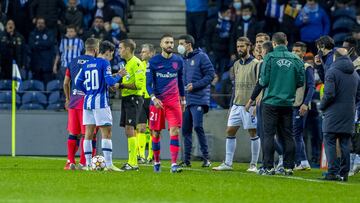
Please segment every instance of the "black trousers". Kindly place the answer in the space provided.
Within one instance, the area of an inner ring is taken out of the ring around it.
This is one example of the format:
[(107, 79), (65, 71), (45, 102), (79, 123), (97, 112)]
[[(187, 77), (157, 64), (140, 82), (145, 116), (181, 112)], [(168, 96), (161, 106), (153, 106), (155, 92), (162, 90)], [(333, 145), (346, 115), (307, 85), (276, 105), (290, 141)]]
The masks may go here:
[(284, 156), (284, 167), (288, 169), (293, 169), (295, 161), (295, 142), (294, 138), (292, 134), (292, 107), (276, 106), (263, 103), (262, 106), (262, 119), (263, 123), (264, 143), (264, 168), (270, 169), (274, 167), (274, 156), (275, 148), (274, 137), (276, 133), (281, 144), (283, 144)]
[[(350, 168), (350, 146), (351, 134), (337, 133), (324, 133), (325, 152), (328, 163), (328, 173), (332, 175), (334, 175), (347, 176), (349, 172)], [(337, 160), (336, 149), (336, 140), (339, 139), (340, 146), (341, 150), (341, 159), (339, 164)]]
[(204, 46), (204, 36), (206, 24), (207, 16), (207, 11), (203, 11), (205, 12), (187, 12), (186, 15), (186, 26), (187, 32), (188, 34), (193, 36), (195, 40), (195, 48)]

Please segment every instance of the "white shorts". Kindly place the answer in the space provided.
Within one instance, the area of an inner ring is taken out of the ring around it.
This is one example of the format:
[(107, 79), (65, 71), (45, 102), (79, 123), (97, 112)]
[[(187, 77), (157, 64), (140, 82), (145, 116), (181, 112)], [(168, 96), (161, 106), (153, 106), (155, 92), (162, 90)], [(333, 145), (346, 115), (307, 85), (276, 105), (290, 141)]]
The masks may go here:
[[(233, 105), (231, 108), (228, 120), (228, 122), (227, 126), (243, 126), (244, 129), (256, 129), (257, 121), (256, 117), (251, 115), (254, 110), (254, 106), (249, 109), (249, 112), (246, 111), (244, 106), (241, 106)], [(251, 114), (249, 113), (250, 111), (251, 113)]]
[(83, 125), (87, 125), (106, 126), (112, 126), (112, 116), (111, 112), (110, 107), (106, 107), (108, 108), (90, 109), (91, 110), (85, 109), (83, 111)]

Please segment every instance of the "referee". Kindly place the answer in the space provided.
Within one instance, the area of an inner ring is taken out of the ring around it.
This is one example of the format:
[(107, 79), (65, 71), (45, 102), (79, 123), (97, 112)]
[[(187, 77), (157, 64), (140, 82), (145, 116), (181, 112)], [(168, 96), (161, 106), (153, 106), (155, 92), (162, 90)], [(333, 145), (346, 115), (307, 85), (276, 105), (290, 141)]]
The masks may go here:
[(136, 45), (134, 41), (130, 39), (125, 39), (119, 43), (119, 54), (121, 58), (125, 59), (126, 63), (125, 68), (128, 74), (122, 78), (122, 82), (119, 86), (120, 89), (122, 89), (122, 98), (121, 113), (120, 126), (125, 128), (125, 133), (128, 139), (128, 149), (129, 157), (128, 162), (123, 165), (122, 170), (128, 171), (129, 170), (138, 170), (137, 149), (137, 140), (135, 130), (138, 121), (140, 105), (143, 103), (142, 94), (143, 93), (142, 88), (145, 82), (145, 68), (141, 60), (134, 56)]

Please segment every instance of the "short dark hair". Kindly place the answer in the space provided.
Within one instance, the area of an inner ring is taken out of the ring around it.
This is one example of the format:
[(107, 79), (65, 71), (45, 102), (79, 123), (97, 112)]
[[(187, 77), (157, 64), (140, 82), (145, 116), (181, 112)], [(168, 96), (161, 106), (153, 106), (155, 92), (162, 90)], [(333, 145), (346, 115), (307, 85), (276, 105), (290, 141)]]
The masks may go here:
[(273, 46), (271, 41), (267, 41), (262, 44), (262, 49), (266, 50), (266, 53), (272, 52), (273, 50)]
[(71, 25), (66, 26), (66, 30), (69, 29), (74, 29), (76, 33), (77, 31), (76, 26), (73, 24), (69, 24)]
[(356, 39), (354, 37), (350, 36), (346, 38), (345, 38), (344, 42), (348, 43), (350, 48), (357, 48), (358, 44)]
[(261, 37), (265, 37), (266, 42), (267, 41), (270, 41), (270, 36), (268, 34), (264, 33), (258, 33), (257, 35), (256, 33), (256, 38)]
[(252, 13), (253, 9), (253, 5), (251, 3), (248, 3), (244, 4), (241, 8), (241, 10), (249, 9)]
[(135, 51), (136, 47), (136, 42), (135, 44), (134, 40), (130, 39), (123, 39), (125, 40), (121, 40), (120, 43), (121, 45), (122, 43), (125, 47), (126, 48), (130, 48), (130, 51), (133, 52)]
[(101, 16), (98, 15), (93, 18), (95, 19), (93, 20), (98, 19), (104, 20), (105, 19)]
[(145, 43), (147, 44), (144, 44), (140, 47), (149, 49), (150, 52), (155, 53), (156, 50), (155, 49), (153, 44)]
[(85, 42), (85, 49), (88, 50), (93, 50), (99, 47), (99, 40), (95, 38), (88, 38)]
[(173, 35), (172, 35), (168, 33), (164, 34), (161, 36), (160, 41), (164, 39), (164, 38), (171, 37), (169, 38), (174, 38)]
[(222, 13), (223, 13), (230, 9), (230, 7), (226, 5), (222, 5), (219, 10), (221, 14)]
[(306, 52), (307, 48), (307, 45), (304, 43), (300, 41), (296, 42), (293, 44), (293, 47), (300, 47), (303, 52)]
[(181, 40), (185, 40), (186, 43), (190, 43), (193, 47), (195, 43), (195, 42), (194, 38), (190, 35), (188, 34), (184, 35), (182, 35), (177, 39)]
[(115, 45), (109, 41), (105, 40), (106, 41), (102, 41), (100, 44), (99, 49), (99, 53), (102, 54), (103, 54), (108, 51), (113, 52), (115, 49)]
[(334, 48), (335, 47), (335, 43), (333, 39), (329, 36), (325, 35), (327, 36), (323, 36), (321, 37), (315, 42), (317, 46), (321, 47), (325, 47), (323, 48), (330, 50)]
[(273, 34), (272, 37), (272, 41), (276, 43), (278, 45), (285, 45), (287, 41), (287, 37), (285, 33), (281, 32), (277, 32)]
[(250, 40), (248, 39), (250, 38), (244, 37), (239, 37), (237, 40), (237, 42), (245, 42), (247, 46), (251, 46), (252, 44)]

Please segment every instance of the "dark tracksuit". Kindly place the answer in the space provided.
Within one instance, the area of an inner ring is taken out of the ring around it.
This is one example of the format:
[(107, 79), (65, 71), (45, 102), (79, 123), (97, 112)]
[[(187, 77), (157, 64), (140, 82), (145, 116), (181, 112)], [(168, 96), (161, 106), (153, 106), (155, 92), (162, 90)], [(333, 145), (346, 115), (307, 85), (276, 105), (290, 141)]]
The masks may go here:
[(262, 118), (264, 122), (263, 126), (264, 140), (264, 167), (269, 170), (273, 168), (274, 158), (274, 138), (276, 132), (278, 137), (284, 148), (284, 167), (291, 170), (294, 166), (295, 152), (295, 142), (292, 133), (292, 106), (294, 102), (296, 89), (304, 85), (304, 64), (296, 55), (288, 51), (286, 46), (280, 45), (275, 47), (273, 52), (268, 53), (264, 58), (263, 66), (259, 82), (265, 88), (263, 100)]
[[(298, 164), (302, 161), (307, 159), (304, 140), (303, 137), (303, 133), (305, 126), (307, 116), (307, 112), (303, 117), (299, 115), (300, 106), (294, 106), (293, 109), (293, 134), (295, 138), (296, 146), (296, 163)], [(303, 102), (302, 104), (309, 106), (311, 102), (314, 92), (315, 88), (314, 77), (314, 71), (313, 67), (310, 66), (306, 68), (305, 75), (305, 82), (306, 80), (305, 89)]]
[(189, 163), (190, 161), (192, 145), (192, 131), (193, 127), (197, 134), (204, 160), (205, 159), (209, 159), (208, 146), (203, 127), (203, 114), (207, 112), (209, 107), (210, 99), (210, 84), (214, 77), (215, 73), (213, 66), (210, 61), (207, 55), (199, 49), (195, 49), (195, 50), (184, 57), (184, 82), (185, 86), (192, 82), (193, 88), (191, 92), (186, 91), (185, 95), (187, 104), (185, 110), (183, 114), (182, 135), (184, 136), (184, 143), (185, 147), (184, 154), (185, 154), (184, 161), (185, 163)]
[[(328, 175), (331, 176), (339, 175), (343, 177), (347, 177), (350, 167), (350, 141), (351, 135), (354, 131), (354, 121), (356, 104), (360, 99), (360, 92), (359, 77), (355, 71), (352, 62), (348, 56), (341, 56), (336, 59), (326, 73), (325, 78), (324, 94), (319, 108), (323, 111), (323, 129), (326, 155), (328, 162)], [(336, 160), (336, 140), (339, 139), (341, 151), (341, 160), (339, 165)]]

